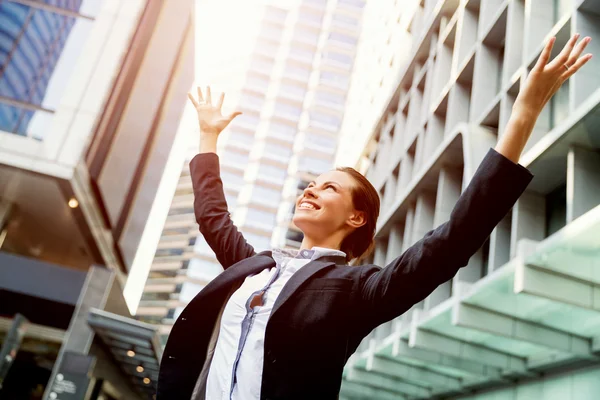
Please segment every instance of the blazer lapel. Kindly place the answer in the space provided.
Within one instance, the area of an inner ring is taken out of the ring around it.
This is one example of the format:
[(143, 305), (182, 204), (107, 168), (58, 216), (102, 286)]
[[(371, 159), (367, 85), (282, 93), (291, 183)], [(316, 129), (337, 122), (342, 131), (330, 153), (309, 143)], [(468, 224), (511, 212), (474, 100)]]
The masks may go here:
[(270, 316), (269, 321), (278, 310), (303, 283), (307, 281), (310, 277), (323, 269), (335, 265), (334, 261), (322, 261), (323, 258), (310, 262), (301, 268), (295, 273), (291, 277), (288, 282), (284, 286), (282, 291), (277, 298)]
[(243, 260), (238, 263), (233, 265), (225, 270), (203, 288), (201, 292), (203, 296), (210, 295), (212, 292), (231, 287), (236, 281), (243, 279), (250, 275), (258, 273), (267, 268), (271, 268), (275, 267), (275, 261), (270, 256), (270, 252), (263, 252), (247, 259)]

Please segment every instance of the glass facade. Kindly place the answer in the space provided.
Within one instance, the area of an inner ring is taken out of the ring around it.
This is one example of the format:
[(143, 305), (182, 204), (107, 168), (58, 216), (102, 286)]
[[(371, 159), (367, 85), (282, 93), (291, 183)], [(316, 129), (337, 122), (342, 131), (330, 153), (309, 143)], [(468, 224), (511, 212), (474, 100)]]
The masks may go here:
[(0, 2), (0, 130), (7, 132), (42, 140), (56, 110), (84, 45), (93, 25), (93, 16), (104, 1), (60, 0), (31, 1), (24, 4), (8, 0)]

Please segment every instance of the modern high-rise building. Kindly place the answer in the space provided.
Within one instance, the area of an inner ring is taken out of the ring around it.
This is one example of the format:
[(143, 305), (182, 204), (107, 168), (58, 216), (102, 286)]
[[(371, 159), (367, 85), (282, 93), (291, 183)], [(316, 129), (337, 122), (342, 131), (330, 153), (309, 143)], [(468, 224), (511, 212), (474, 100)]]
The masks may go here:
[(418, 6), (407, 15), (411, 46), (402, 49), (409, 55), (376, 121), (357, 163), (380, 193), (382, 202), (376, 249), (370, 261), (383, 267), (431, 230), (447, 220), (452, 209), (490, 147), (494, 147), (505, 128), (518, 93), (548, 38), (556, 35), (555, 56), (574, 33), (594, 37), (587, 50), (597, 55), (564, 85), (545, 108), (536, 125), (520, 162), (536, 176), (527, 190), (464, 269), (405, 314), (375, 329), (364, 341), (345, 367), (342, 399), (455, 399), (468, 400), (565, 399), (600, 398), (598, 347), (600, 316), (597, 298), (600, 273), (600, 60), (600, 0), (557, 1), (533, 0), (422, 0), (414, 2), (397, 1), (404, 7)]
[[(204, 62), (211, 62), (222, 53), (234, 58), (214, 74), (216, 81), (228, 76), (227, 89), (226, 104), (244, 112), (222, 134), (218, 149), (225, 192), (233, 220), (251, 244), (259, 251), (275, 246), (284, 247), (299, 247), (302, 237), (290, 220), (297, 194), (318, 174), (332, 168), (358, 41), (364, 4), (364, 0), (295, 0), (286, 2), (264, 1), (253, 8), (253, 14), (246, 14), (244, 33), (239, 39), (251, 44), (234, 49), (228, 46), (198, 53), (204, 55)], [(175, 319), (187, 303), (222, 270), (213, 253), (199, 232), (193, 213), (193, 196), (187, 161), (179, 181), (137, 313), (140, 320), (159, 324), (164, 341)], [(198, 139), (196, 135), (188, 160), (197, 153)], [(213, 98), (219, 85), (213, 83)], [(257, 21), (253, 26), (247, 23), (253, 18)], [(197, 74), (206, 80), (207, 74)], [(230, 84), (235, 79), (240, 83)]]
[(154, 328), (131, 319), (123, 290), (129, 279), (137, 280), (143, 273), (135, 259), (144, 251), (144, 239), (158, 188), (172, 152), (187, 91), (193, 82), (194, 50), (193, 0), (135, 0), (119, 1), (97, 0), (48, 1), (38, 0), (0, 0), (0, 398), (84, 398), (87, 392), (98, 398), (133, 399), (151, 398), (157, 375), (157, 362), (161, 351)]

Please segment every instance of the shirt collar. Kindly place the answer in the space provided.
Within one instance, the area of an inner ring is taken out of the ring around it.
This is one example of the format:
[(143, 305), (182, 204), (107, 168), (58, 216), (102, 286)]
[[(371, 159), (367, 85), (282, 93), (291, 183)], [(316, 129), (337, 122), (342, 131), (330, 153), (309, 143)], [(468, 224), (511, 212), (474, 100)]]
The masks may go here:
[(346, 253), (339, 250), (320, 247), (315, 246), (310, 250), (306, 250), (284, 249), (277, 248), (272, 250), (272, 254), (274, 258), (282, 258), (286, 257), (293, 258), (302, 258), (309, 259), (312, 261), (316, 260), (322, 257), (329, 256), (346, 257)]

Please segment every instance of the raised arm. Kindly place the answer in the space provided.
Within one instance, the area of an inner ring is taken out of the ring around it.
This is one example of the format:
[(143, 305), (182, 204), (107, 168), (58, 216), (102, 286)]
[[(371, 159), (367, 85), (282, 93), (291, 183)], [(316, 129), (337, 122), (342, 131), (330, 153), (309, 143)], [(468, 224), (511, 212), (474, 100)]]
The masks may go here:
[(455, 206), (448, 221), (429, 233), (383, 269), (375, 267), (364, 269), (361, 281), (361, 298), (362, 314), (372, 328), (401, 314), (430, 294), (434, 289), (454, 276), (460, 268), (466, 266), (470, 257), (481, 247), (494, 228), (508, 212), (533, 178), (529, 172), (517, 163), (542, 109), (562, 83), (590, 59), (590, 55), (580, 57), (590, 38), (586, 38), (575, 48), (578, 36), (574, 36), (552, 63), (548, 64), (554, 40), (549, 41), (516, 100), (511, 119), (495, 150), (490, 150)]
[(190, 163), (190, 169), (194, 193), (194, 213), (201, 232), (224, 269), (242, 260), (255, 254), (253, 247), (247, 243), (242, 234), (233, 223), (229, 214), (220, 176), (219, 159), (216, 153), (218, 136), (221, 132), (240, 112), (235, 112), (226, 117), (222, 115), (221, 110), (225, 94), (221, 94), (217, 105), (212, 104), (210, 87), (207, 87), (205, 100), (199, 87), (198, 90), (198, 101), (190, 94), (187, 94), (197, 111), (200, 128), (200, 154), (196, 155)]

